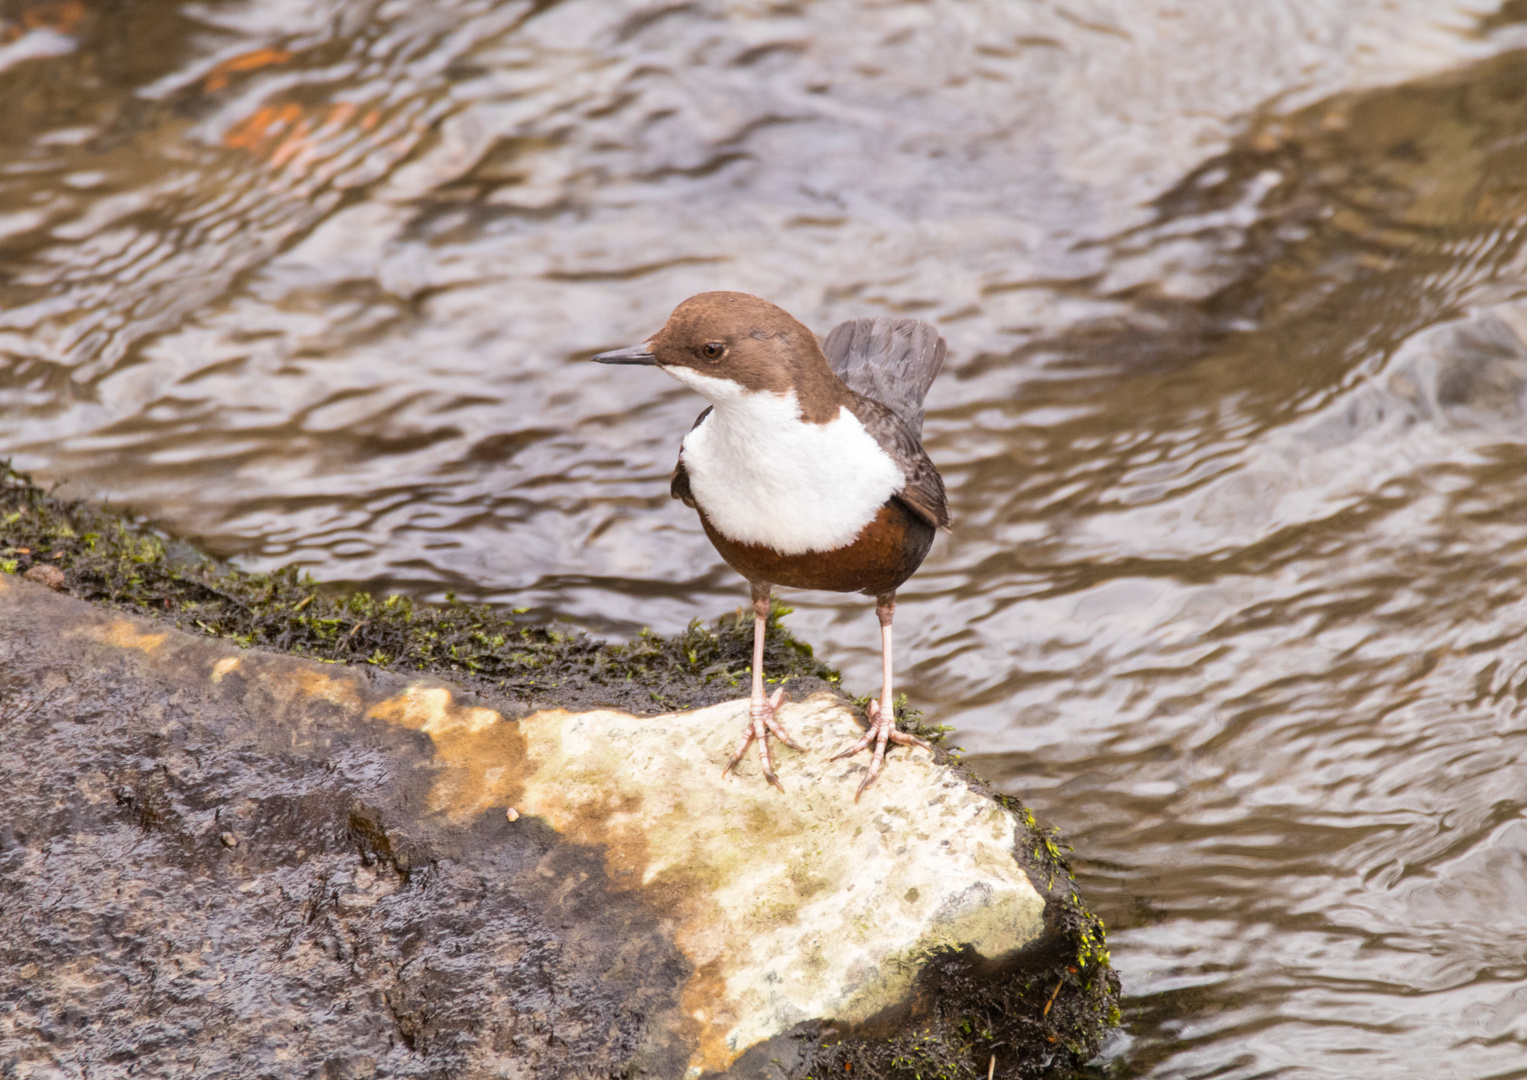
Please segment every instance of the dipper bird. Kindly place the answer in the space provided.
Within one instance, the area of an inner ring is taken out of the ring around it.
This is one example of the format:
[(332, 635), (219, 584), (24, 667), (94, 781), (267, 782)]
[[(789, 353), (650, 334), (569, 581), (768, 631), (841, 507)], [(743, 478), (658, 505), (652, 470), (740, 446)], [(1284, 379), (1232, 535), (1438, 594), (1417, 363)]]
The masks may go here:
[(773, 585), (873, 595), (880, 623), (883, 679), (879, 701), (869, 703), (867, 733), (833, 760), (873, 747), (872, 760), (855, 800), (880, 774), (888, 742), (929, 748), (927, 743), (895, 728), (892, 689), (892, 623), (896, 591), (923, 562), (938, 528), (949, 523), (943, 480), (920, 444), (924, 396), (945, 360), (946, 342), (924, 321), (883, 317), (842, 323), (820, 344), (812, 332), (778, 306), (750, 294), (708, 291), (681, 302), (661, 330), (642, 344), (593, 356), (598, 363), (655, 365), (711, 402), (683, 440), (670, 494), (698, 511), (703, 528), (721, 556), (750, 582), (755, 617), (749, 725), (723, 773), (737, 765), (755, 739), (766, 780), (784, 790), (771, 765), (769, 733), (801, 750), (775, 718), (784, 688), (765, 698), (763, 675), (765, 626)]

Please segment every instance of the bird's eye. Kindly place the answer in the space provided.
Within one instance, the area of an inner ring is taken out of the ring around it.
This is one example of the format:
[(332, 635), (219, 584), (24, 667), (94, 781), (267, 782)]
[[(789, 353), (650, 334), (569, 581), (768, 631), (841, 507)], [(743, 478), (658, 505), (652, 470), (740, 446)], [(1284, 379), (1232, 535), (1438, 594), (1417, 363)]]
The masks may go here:
[(725, 344), (717, 342), (710, 342), (702, 346), (701, 351), (705, 358), (714, 360), (720, 358), (726, 350)]

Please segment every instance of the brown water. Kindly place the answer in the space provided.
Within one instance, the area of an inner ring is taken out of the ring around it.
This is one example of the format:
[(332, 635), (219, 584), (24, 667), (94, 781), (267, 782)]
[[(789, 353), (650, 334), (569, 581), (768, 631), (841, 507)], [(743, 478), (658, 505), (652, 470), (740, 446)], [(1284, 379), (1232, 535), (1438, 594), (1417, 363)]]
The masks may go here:
[[(105, 495), (252, 567), (301, 562), (326, 579), (512, 603), (616, 635), (733, 608), (744, 592), (666, 488), (678, 440), (701, 403), (656, 373), (587, 366), (592, 351), (641, 339), (692, 291), (735, 287), (773, 297), (822, 332), (841, 319), (895, 310), (935, 320), (950, 340), (952, 363), (930, 398), (927, 445), (949, 482), (955, 526), (904, 592), (898, 624), (906, 691), (1076, 843), (1083, 885), (1107, 917), (1129, 1000), (1126, 1026), (1099, 1066), (1116, 1077), (1527, 1077), (1527, 462), (1527, 59), (1521, 2), (1255, 0), (1215, 6), (1140, 0), (743, 3), (280, 2), (96, 5), (54, 0), (0, 10), (0, 453), (80, 494)], [(864, 602), (806, 594), (793, 623), (863, 690), (875, 683), (875, 625)]]

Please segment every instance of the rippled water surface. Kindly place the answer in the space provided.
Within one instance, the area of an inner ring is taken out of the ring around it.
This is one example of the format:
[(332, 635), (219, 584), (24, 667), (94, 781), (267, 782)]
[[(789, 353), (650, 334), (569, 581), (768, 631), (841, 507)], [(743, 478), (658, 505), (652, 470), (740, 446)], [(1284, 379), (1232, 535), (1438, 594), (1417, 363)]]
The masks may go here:
[[(952, 361), (931, 395), (926, 443), (948, 480), (955, 526), (903, 593), (898, 625), (907, 692), (960, 732), (981, 768), (1074, 840), (1083, 884), (1105, 913), (1129, 999), (1126, 1027), (1099, 1064), (1115, 1077), (1527, 1077), (1527, 251), (1527, 4), (1452, 0), (1056, 0), (660, 4), (462, 0), (88, 4), (49, 0), (0, 6), (0, 450), (75, 493), (109, 497), (250, 566), (302, 563), (327, 580), (512, 603), (616, 635), (720, 613), (745, 595), (666, 482), (698, 400), (654, 372), (588, 366), (591, 352), (642, 339), (690, 292), (735, 287), (777, 299), (821, 333), (843, 318), (904, 311), (939, 323)], [(862, 689), (875, 683), (875, 622), (860, 599), (804, 594), (794, 624)]]

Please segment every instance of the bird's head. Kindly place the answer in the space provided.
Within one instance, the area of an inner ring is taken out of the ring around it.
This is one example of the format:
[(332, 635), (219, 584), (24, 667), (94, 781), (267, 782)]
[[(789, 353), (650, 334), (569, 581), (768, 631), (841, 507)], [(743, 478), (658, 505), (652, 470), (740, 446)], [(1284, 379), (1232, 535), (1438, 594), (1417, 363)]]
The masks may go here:
[(758, 297), (738, 292), (705, 292), (688, 298), (675, 309), (662, 329), (642, 344), (599, 354), (592, 359), (605, 364), (636, 364), (656, 366), (720, 406), (739, 397), (761, 392), (781, 394), (793, 392), (807, 405), (807, 398), (831, 397), (834, 414), (842, 385), (831, 372), (814, 334), (780, 307)]

